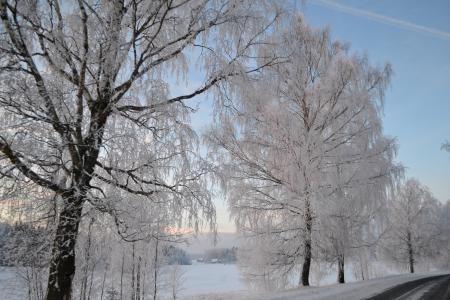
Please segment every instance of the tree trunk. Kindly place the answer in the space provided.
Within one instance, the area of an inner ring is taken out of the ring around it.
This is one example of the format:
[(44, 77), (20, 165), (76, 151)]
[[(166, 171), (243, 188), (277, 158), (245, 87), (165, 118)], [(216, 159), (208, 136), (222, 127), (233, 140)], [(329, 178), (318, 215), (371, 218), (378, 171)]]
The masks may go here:
[(136, 278), (136, 300), (140, 300), (141, 292), (140, 286), (141, 282), (141, 256), (139, 256), (138, 259), (137, 273)]
[(345, 283), (344, 263), (344, 255), (342, 254), (338, 256), (338, 283)]
[(92, 218), (89, 224), (88, 231), (87, 244), (85, 248), (85, 255), (86, 259), (83, 272), (83, 276), (80, 291), (80, 299), (82, 300), (86, 300), (87, 283), (89, 274), (90, 255), (91, 247), (91, 243), (92, 225), (96, 219)]
[(309, 277), (312, 255), (311, 249), (312, 239), (312, 214), (310, 204), (309, 197), (306, 197), (305, 204), (305, 216), (304, 214), (305, 219), (306, 231), (304, 243), (304, 260), (302, 268), (301, 279), (301, 285), (305, 286), (309, 286)]
[(158, 287), (157, 283), (158, 277), (158, 266), (159, 268), (158, 259), (158, 254), (159, 238), (156, 238), (155, 248), (154, 265), (154, 285), (153, 296), (153, 300), (156, 300), (157, 298), (157, 291)]
[(103, 279), (102, 281), (101, 292), (100, 300), (103, 300), (104, 289), (105, 285), (106, 278), (108, 269), (108, 265), (105, 266), (105, 267)]
[(121, 270), (120, 285), (120, 300), (122, 300), (123, 294), (123, 281), (124, 267), (124, 263), (125, 255), (123, 251), (122, 262)]
[(94, 270), (95, 272), (96, 263), (94, 262), (91, 270), (90, 281), (90, 283), (88, 295), (88, 300), (92, 299), (90, 298), (93, 284), (94, 278)]
[(143, 276), (142, 283), (142, 299), (140, 300), (145, 300), (145, 296), (146, 286), (145, 287), (146, 281), (146, 273), (147, 267), (147, 263), (145, 260), (142, 275)]
[(132, 270), (131, 287), (131, 300), (135, 300), (135, 245), (133, 241), (132, 248)]
[(62, 195), (65, 205), (60, 215), (52, 251), (52, 257), (50, 263), (46, 300), (71, 300), (72, 282), (75, 273), (75, 246), (77, 238), (79, 225), (81, 217), (82, 208), (84, 201), (82, 197), (73, 197), (73, 195)]
[(410, 273), (414, 273), (414, 253), (412, 245), (411, 233), (409, 230), (407, 233), (407, 238), (409, 262), (409, 267)]

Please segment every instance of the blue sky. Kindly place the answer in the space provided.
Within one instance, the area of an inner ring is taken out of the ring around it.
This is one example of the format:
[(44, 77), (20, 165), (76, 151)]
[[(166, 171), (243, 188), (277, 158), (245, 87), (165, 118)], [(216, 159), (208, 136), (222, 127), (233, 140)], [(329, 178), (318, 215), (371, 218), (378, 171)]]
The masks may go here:
[[(441, 201), (450, 200), (450, 154), (440, 149), (442, 143), (450, 139), (450, 0), (444, 0), (309, 0), (303, 3), (298, 0), (297, 9), (301, 10), (310, 24), (316, 27), (329, 27), (333, 38), (349, 42), (353, 51), (367, 54), (373, 64), (391, 63), (394, 73), (385, 101), (384, 129), (386, 134), (397, 138), (399, 149), (397, 160), (406, 167), (406, 176), (416, 178), (429, 187), (434, 196)], [(198, 100), (199, 110), (193, 117), (194, 128), (200, 129), (210, 122), (212, 111), (210, 102), (203, 98)], [(217, 199), (219, 231), (233, 231), (233, 225), (229, 222), (225, 203)]]
[(386, 95), (384, 123), (385, 133), (398, 139), (399, 149), (397, 160), (403, 163), (407, 170), (406, 175), (415, 177), (428, 186), (435, 196), (442, 201), (450, 200), (450, 154), (439, 149), (444, 140), (450, 140), (450, 1), (446, 0), (341, 0), (337, 1), (313, 0), (306, 2), (306, 6), (298, 5), (303, 11), (308, 22), (315, 27), (329, 26), (334, 38), (350, 42), (353, 50), (362, 53), (366, 53), (374, 64), (392, 63), (394, 75)]

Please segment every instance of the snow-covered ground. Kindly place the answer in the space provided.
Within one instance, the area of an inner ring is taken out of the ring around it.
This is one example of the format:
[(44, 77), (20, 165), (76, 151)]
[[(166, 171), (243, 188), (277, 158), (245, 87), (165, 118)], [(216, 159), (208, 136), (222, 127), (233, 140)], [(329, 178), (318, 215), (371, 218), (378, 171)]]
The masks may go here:
[(24, 280), (15, 271), (15, 269), (6, 267), (0, 267), (0, 299), (17, 300), (27, 299), (26, 289), (26, 285)]
[[(381, 278), (373, 279), (360, 282), (353, 282), (342, 285), (334, 284), (305, 288), (287, 290), (287, 291), (267, 293), (258, 293), (248, 290), (242, 279), (238, 269), (236, 265), (210, 264), (195, 264), (188, 266), (180, 266), (183, 273), (183, 281), (179, 298), (187, 300), (223, 300), (227, 299), (240, 300), (289, 300), (293, 299), (316, 300), (322, 300), (329, 299), (336, 300), (343, 299), (348, 300), (355, 299), (360, 299), (374, 295), (393, 286), (412, 280), (432, 275), (436, 275), (437, 273), (391, 275)], [(26, 289), (26, 285), (24, 281), (13, 268), (0, 268), (0, 299), (17, 300), (27, 299)], [(330, 274), (322, 276), (322, 283), (332, 282), (335, 279)], [(348, 274), (350, 280), (355, 279)]]
[[(183, 275), (181, 287), (180, 296), (185, 297), (191, 297), (197, 294), (218, 293), (226, 293), (232, 291), (241, 292), (248, 291), (241, 277), (237, 266), (232, 264), (195, 264), (186, 266), (180, 266)], [(18, 274), (14, 268), (5, 268), (0, 268), (0, 299), (17, 300), (27, 299), (26, 283)]]
[(181, 295), (192, 295), (210, 293), (223, 293), (233, 291), (241, 292), (248, 290), (241, 277), (237, 266), (233, 264), (195, 264), (188, 266), (181, 266), (184, 273), (182, 287)]
[(280, 292), (263, 293), (239, 292), (235, 292), (220, 294), (214, 294), (196, 295), (192, 297), (186, 297), (185, 300), (224, 300), (228, 299), (239, 300), (358, 300), (370, 297), (399, 284), (429, 276), (432, 275), (443, 274), (445, 273), (423, 273), (421, 274), (410, 274), (392, 275), (385, 277), (362, 281), (343, 284), (336, 284), (318, 287), (299, 288)]

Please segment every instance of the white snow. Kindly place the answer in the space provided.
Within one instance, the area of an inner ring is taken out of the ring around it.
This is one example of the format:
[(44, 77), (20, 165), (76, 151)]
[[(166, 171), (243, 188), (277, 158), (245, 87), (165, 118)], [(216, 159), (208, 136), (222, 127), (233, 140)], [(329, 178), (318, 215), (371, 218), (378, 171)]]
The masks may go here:
[[(183, 274), (180, 295), (182, 296), (193, 296), (197, 294), (216, 293), (224, 293), (232, 291), (242, 292), (248, 290), (244, 283), (241, 279), (239, 271), (236, 265), (232, 264), (194, 264), (192, 265), (180, 266), (181, 270)], [(26, 281), (20, 277), (15, 268), (3, 267), (0, 270), (0, 299), (17, 300), (27, 299)], [(102, 274), (99, 274), (97, 278), (101, 281)], [(167, 294), (168, 292), (161, 291), (161, 295)]]
[(195, 264), (188, 266), (181, 266), (183, 271), (185, 272), (183, 278), (185, 279), (182, 285), (183, 289), (180, 295), (190, 295), (210, 293), (223, 293), (233, 291), (241, 292), (244, 291), (248, 291), (248, 289), (242, 280), (237, 266), (233, 264)]
[[(180, 299), (189, 300), (224, 300), (228, 299), (239, 300), (323, 300), (331, 299), (334, 300), (353, 300), (367, 298), (399, 284), (424, 277), (447, 273), (430, 273), (410, 274), (392, 275), (380, 278), (363, 281), (347, 283), (342, 285), (336, 284), (304, 288), (293, 289), (285, 291), (273, 292), (254, 292), (249, 290), (243, 281), (236, 265), (212, 264), (195, 264), (188, 266), (180, 266), (184, 275), (180, 295)], [(26, 285), (24, 281), (13, 268), (5, 268), (0, 268), (0, 299), (17, 300), (27, 299)]]
[(23, 278), (21, 278), (15, 270), (15, 268), (4, 267), (0, 267), (0, 299), (17, 300), (27, 299), (26, 288), (26, 284)]
[(235, 292), (223, 294), (213, 294), (197, 295), (193, 297), (187, 297), (182, 299), (189, 300), (224, 300), (228, 299), (239, 300), (357, 300), (370, 297), (399, 284), (429, 276), (439, 274), (437, 273), (423, 273), (421, 274), (409, 274), (393, 275), (381, 278), (344, 284), (336, 284), (319, 287), (312, 287), (293, 289), (285, 291), (266, 293), (239, 293)]

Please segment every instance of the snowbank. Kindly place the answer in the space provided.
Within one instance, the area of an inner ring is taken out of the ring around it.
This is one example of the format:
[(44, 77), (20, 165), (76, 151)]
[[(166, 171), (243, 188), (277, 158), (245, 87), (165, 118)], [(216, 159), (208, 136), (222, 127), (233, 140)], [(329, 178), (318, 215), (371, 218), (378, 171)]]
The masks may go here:
[(184, 300), (224, 300), (228, 299), (239, 300), (328, 300), (357, 300), (370, 297), (399, 284), (418, 279), (439, 274), (450, 274), (450, 273), (424, 273), (420, 274), (411, 274), (393, 275), (385, 277), (363, 281), (344, 284), (337, 284), (319, 287), (311, 287), (295, 289), (273, 293), (242, 293), (212, 294), (198, 295), (191, 297), (185, 297)]

